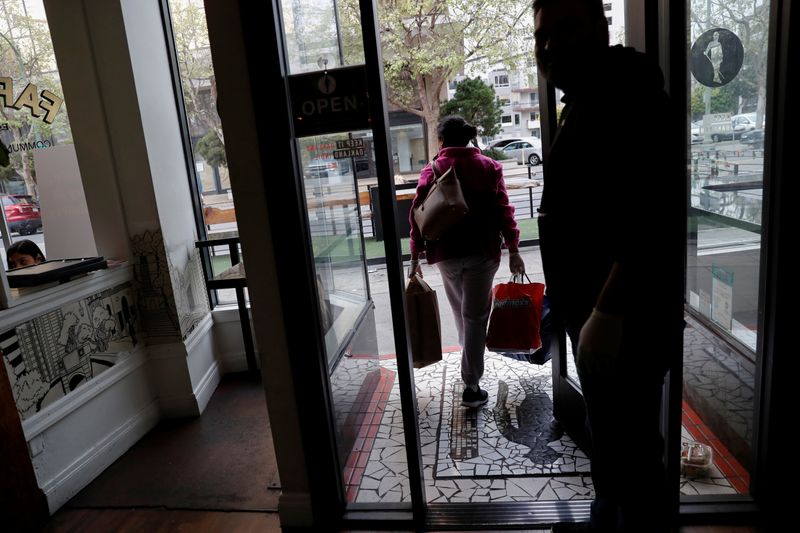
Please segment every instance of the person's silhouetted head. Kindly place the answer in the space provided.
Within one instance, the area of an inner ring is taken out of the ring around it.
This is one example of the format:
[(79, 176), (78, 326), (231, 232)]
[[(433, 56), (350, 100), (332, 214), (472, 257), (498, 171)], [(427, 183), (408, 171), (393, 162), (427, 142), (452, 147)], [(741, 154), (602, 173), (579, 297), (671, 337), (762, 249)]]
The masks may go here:
[(38, 264), (44, 261), (45, 258), (41, 250), (33, 241), (25, 239), (14, 243), (7, 251), (7, 258), (8, 268), (11, 269)]
[(544, 76), (556, 86), (566, 92), (588, 80), (596, 68), (598, 56), (609, 46), (608, 23), (606, 19), (603, 4), (600, 0), (534, 0), (533, 4), (535, 28), (535, 53), (538, 65)]
[(439, 122), (437, 129), (438, 137), (442, 147), (465, 147), (473, 139), (477, 136), (477, 128), (467, 122), (464, 118), (457, 115), (450, 115), (442, 118)]

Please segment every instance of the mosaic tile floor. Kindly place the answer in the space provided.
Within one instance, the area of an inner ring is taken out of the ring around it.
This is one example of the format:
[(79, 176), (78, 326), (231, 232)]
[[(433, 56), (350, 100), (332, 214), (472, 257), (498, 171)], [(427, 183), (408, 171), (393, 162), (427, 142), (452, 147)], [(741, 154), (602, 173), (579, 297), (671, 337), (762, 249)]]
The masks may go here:
[[(587, 499), (592, 497), (591, 481), (588, 475), (588, 461), (567, 436), (550, 427), (552, 409), (549, 365), (538, 367), (507, 359), (495, 354), (487, 354), (484, 384), (490, 395), (490, 403), (481, 410), (469, 410), (460, 406), (461, 384), (459, 373), (460, 352), (449, 352), (441, 362), (415, 372), (423, 465), (428, 502), (473, 502)], [(398, 385), (395, 379), (384, 413), (353, 501), (360, 503), (410, 501)], [(394, 359), (385, 359), (380, 362), (385, 370), (396, 370)], [(358, 471), (357, 460), (350, 475), (349, 496), (353, 497), (352, 482)]]
[[(554, 426), (552, 413), (550, 365), (539, 366), (494, 356), (488, 358), (482, 383), (488, 392), (491, 400), (483, 410), (469, 409), (460, 405), (463, 388), (460, 376), (460, 354), (452, 353), (432, 371), (417, 373), (418, 380), (442, 378), (442, 401), (439, 407), (439, 434), (438, 449), (434, 465), (434, 476), (438, 479), (451, 478), (580, 474), (589, 472), (589, 459), (562, 430)], [(428, 413), (421, 411), (421, 416), (437, 417), (429, 405)]]
[[(415, 372), (421, 447), (426, 495), (428, 502), (469, 502), (571, 500), (593, 498), (588, 459), (569, 437), (552, 425), (552, 392), (550, 363), (540, 366), (518, 362), (487, 351), (485, 377), (482, 384), (489, 392), (489, 403), (481, 409), (469, 410), (460, 406), (459, 351), (445, 353), (443, 361)], [(348, 501), (358, 503), (409, 502), (410, 496), (396, 364), (392, 356), (382, 356), (380, 360), (351, 357), (341, 363), (350, 371), (338, 372), (333, 382), (334, 390), (347, 391), (342, 400), (350, 411), (340, 422), (361, 421), (343, 432), (352, 444), (345, 467)], [(704, 442), (715, 446), (715, 463), (705, 477), (681, 480), (681, 494), (731, 494), (747, 491), (746, 471), (704, 432), (710, 432), (684, 404), (683, 440)], [(360, 376), (361, 382), (348, 384), (348, 376)]]
[(756, 372), (755, 364), (737, 353), (691, 317), (687, 317), (688, 325), (684, 333), (684, 390), (694, 408), (698, 413), (702, 412), (713, 424), (715, 433), (724, 439), (731, 451), (743, 460), (750, 455), (750, 444), (753, 439)]

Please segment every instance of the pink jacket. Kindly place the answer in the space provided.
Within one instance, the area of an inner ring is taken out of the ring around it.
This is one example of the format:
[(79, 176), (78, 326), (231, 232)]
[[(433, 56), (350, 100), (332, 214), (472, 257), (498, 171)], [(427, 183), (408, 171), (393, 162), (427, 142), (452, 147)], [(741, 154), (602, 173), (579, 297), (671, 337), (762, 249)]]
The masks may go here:
[(424, 241), (413, 217), (413, 207), (425, 198), (434, 178), (431, 164), (424, 167), (420, 175), (410, 215), (412, 253), (426, 253), (428, 263), (433, 264), (442, 260), (477, 255), (492, 258), (499, 262), (501, 255), (501, 236), (510, 251), (517, 251), (519, 243), (519, 232), (514, 216), (514, 207), (510, 206), (502, 172), (502, 165), (480, 153), (480, 149), (473, 147), (448, 147), (440, 150), (436, 159), (439, 170), (443, 172), (454, 165), (467, 203), (470, 209), (468, 215), (438, 241)]

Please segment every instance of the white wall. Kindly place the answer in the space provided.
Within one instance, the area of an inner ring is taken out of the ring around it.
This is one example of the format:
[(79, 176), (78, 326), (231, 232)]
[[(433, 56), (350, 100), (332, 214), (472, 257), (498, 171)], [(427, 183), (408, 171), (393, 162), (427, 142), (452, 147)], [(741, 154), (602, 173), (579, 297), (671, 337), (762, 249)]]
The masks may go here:
[(146, 352), (140, 348), (124, 360), (66, 397), (61, 402), (25, 421), (23, 427), (29, 446), (38, 483), (46, 496), (52, 514), (109, 466), (155, 426), (159, 419), (159, 407), (154, 398), (146, 372)]
[[(218, 306), (212, 312), (214, 323), (214, 335), (215, 349), (222, 373), (242, 372), (247, 370), (247, 364), (241, 326), (237, 307), (227, 306)], [(250, 332), (255, 331), (253, 322), (250, 317)], [(257, 343), (255, 348), (258, 353)]]
[(93, 257), (98, 254), (90, 219), (74, 145), (66, 144), (51, 147), (45, 150), (34, 150), (33, 154), (40, 200), (46, 255), (50, 259)]

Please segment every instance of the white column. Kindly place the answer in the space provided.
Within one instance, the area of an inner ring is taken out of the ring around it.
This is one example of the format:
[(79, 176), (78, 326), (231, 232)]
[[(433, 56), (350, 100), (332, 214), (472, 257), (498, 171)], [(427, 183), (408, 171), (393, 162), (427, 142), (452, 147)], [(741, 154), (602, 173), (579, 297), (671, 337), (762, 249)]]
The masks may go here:
[(411, 159), (412, 155), (410, 145), (408, 134), (405, 130), (401, 130), (396, 133), (397, 145), (397, 150), (399, 161), (399, 168), (401, 172), (410, 172), (412, 168), (412, 163)]

